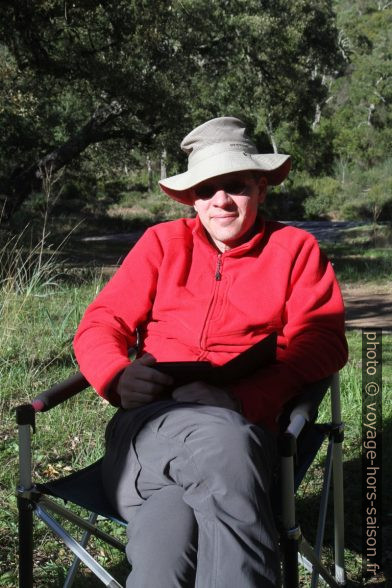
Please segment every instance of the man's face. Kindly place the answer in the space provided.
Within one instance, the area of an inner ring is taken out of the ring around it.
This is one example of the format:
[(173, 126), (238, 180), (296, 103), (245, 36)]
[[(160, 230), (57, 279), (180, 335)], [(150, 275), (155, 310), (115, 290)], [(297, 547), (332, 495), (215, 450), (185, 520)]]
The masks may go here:
[(194, 202), (194, 208), (197, 212), (201, 222), (218, 249), (223, 252), (244, 243), (252, 236), (259, 203), (263, 202), (266, 194), (267, 182), (263, 176), (256, 177), (250, 172), (245, 171), (226, 174), (204, 181), (193, 188)]

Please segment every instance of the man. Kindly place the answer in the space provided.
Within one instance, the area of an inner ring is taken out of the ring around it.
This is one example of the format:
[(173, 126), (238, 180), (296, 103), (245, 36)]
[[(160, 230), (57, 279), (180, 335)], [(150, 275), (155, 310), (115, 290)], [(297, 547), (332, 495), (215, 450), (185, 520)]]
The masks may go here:
[[(271, 473), (274, 463), (274, 433), (283, 404), (300, 392), (305, 383), (321, 379), (342, 367), (347, 359), (342, 299), (331, 265), (321, 253), (314, 238), (306, 232), (275, 222), (264, 222), (257, 209), (264, 200), (268, 184), (280, 184), (290, 171), (290, 159), (288, 155), (258, 154), (241, 121), (231, 116), (209, 120), (187, 135), (181, 145), (189, 156), (188, 171), (159, 182), (163, 190), (171, 197), (194, 208), (198, 215), (149, 228), (127, 257), (117, 273), (88, 308), (75, 337), (75, 351), (82, 371), (98, 392), (120, 408), (107, 428), (105, 455), (102, 474), (107, 495), (122, 516), (129, 522), (127, 552), (132, 568), (127, 587), (166, 588), (196, 586), (200, 588), (274, 587), (279, 585), (279, 560), (274, 522), (269, 499)], [(172, 377), (153, 368), (156, 361), (207, 361), (219, 367), (275, 330), (278, 335), (277, 361), (225, 386), (198, 381), (175, 387)], [(127, 350), (135, 343), (137, 328), (141, 336), (141, 353), (132, 363)]]

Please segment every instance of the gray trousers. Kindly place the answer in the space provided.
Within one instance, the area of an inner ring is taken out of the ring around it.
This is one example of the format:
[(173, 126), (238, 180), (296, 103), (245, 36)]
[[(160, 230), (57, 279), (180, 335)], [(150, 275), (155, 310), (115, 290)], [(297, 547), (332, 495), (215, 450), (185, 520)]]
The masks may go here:
[(280, 568), (276, 532), (269, 499), (271, 472), (275, 457), (275, 441), (273, 436), (234, 411), (218, 407), (168, 401), (129, 411), (118, 411), (107, 428), (107, 448), (103, 464), (103, 481), (109, 498), (128, 523), (128, 538), (127, 555), (133, 569), (127, 581), (127, 588), (169, 588), (182, 587), (213, 588), (269, 588), (279, 586)]

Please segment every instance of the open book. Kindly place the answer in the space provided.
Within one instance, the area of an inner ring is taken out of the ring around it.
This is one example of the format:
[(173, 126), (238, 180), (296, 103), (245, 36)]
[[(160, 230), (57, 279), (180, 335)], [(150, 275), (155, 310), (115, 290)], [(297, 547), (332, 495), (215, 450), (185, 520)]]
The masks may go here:
[(255, 371), (270, 364), (275, 362), (276, 358), (277, 332), (273, 332), (222, 366), (214, 366), (207, 361), (163, 362), (157, 362), (152, 367), (173, 377), (175, 386), (179, 386), (196, 381), (203, 381), (217, 385), (227, 384), (250, 375)]

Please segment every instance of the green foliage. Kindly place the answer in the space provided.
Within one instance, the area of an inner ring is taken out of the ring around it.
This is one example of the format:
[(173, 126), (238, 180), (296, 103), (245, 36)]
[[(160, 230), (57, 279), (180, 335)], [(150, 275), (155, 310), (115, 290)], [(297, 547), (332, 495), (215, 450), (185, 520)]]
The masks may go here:
[[(94, 126), (72, 145), (75, 158), (82, 153), (100, 170), (111, 170), (116, 174), (119, 154), (125, 147), (157, 157), (166, 148), (170, 171), (175, 171), (184, 160), (178, 158), (178, 143), (188, 130), (207, 118), (225, 114), (235, 114), (245, 117), (255, 131), (257, 140), (268, 149), (281, 124), (289, 125), (286, 135), (300, 139), (309, 132), (316, 104), (327, 95), (323, 77), (339, 64), (336, 30), (330, 0), (302, 0), (294, 5), (284, 0), (261, 5), (255, 0), (244, 2), (193, 0), (169, 3), (165, 1), (141, 4), (127, 0), (102, 3), (97, 0), (65, 5), (59, 0), (18, 4), (4, 2), (0, 10), (0, 41), (3, 45), (5, 83), (0, 95), (1, 122), (10, 130), (0, 141), (3, 165), (0, 174), (9, 198), (16, 196), (13, 179), (38, 158), (63, 145), (78, 132), (101, 105), (110, 113), (101, 121), (102, 109), (95, 119)], [(101, 143), (110, 140), (115, 141), (110, 152), (106, 152)], [(84, 154), (87, 144), (100, 144), (99, 148)]]
[(315, 193), (313, 197), (308, 198), (305, 203), (305, 209), (306, 215), (310, 218), (323, 218), (330, 216), (334, 211), (334, 207), (336, 207), (337, 199), (340, 193), (341, 189), (340, 183), (334, 178), (328, 176), (324, 176), (316, 179), (312, 182), (312, 186)]
[(352, 169), (346, 174), (346, 178), (342, 189), (341, 198), (342, 214), (351, 218), (372, 220), (375, 224), (378, 221), (386, 221), (391, 219), (392, 205), (392, 160), (389, 158), (378, 165), (366, 170), (357, 167)]
[(383, 161), (391, 149), (392, 95), (391, 77), (392, 73), (392, 27), (392, 7), (385, 3), (385, 9), (377, 9), (383, 3), (371, 2), (363, 2), (359, 6), (357, 2), (345, 1), (338, 11), (338, 24), (347, 59), (345, 75), (339, 78), (332, 84), (330, 100), (328, 106), (331, 112), (335, 130), (334, 150), (337, 157), (365, 168)]
[[(186, 162), (178, 147), (182, 137), (194, 126), (211, 117), (230, 114), (246, 119), (261, 151), (277, 150), (293, 154), (292, 182), (288, 182), (289, 200), (279, 191), (272, 207), (280, 217), (298, 214), (319, 217), (342, 215), (354, 218), (385, 217), (389, 203), (355, 206), (346, 189), (337, 197), (336, 182), (346, 183), (340, 172), (380, 170), (392, 147), (391, 87), (392, 57), (391, 39), (392, 9), (388, 2), (372, 0), (333, 2), (329, 0), (303, 0), (293, 3), (283, 0), (272, 2), (217, 0), (141, 3), (125, 0), (104, 3), (94, 0), (65, 5), (58, 0), (17, 4), (8, 0), (0, 7), (0, 123), (3, 131), (0, 137), (0, 199), (8, 208), (33, 194), (32, 204), (18, 215), (25, 220), (31, 209), (39, 215), (41, 187), (37, 178), (41, 168), (33, 168), (50, 154), (56, 170), (67, 165), (58, 187), (57, 205), (52, 210), (70, 212), (81, 202), (87, 213), (101, 213), (131, 191), (135, 173), (139, 178), (138, 190), (147, 188), (146, 157), (152, 162), (156, 186), (162, 153), (165, 149), (169, 175), (183, 170)], [(372, 200), (379, 203), (389, 186), (377, 179), (375, 187), (369, 187)]]

